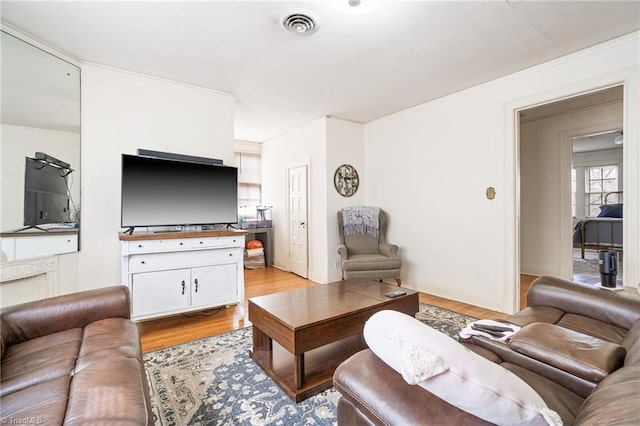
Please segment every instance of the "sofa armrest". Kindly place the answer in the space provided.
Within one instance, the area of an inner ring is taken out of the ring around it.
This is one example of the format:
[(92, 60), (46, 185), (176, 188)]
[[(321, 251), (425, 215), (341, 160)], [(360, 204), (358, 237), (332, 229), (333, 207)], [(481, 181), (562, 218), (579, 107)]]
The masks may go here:
[(388, 243), (380, 243), (379, 246), (379, 253), (388, 257), (397, 257), (398, 249), (399, 249), (397, 245)]
[(91, 323), (102, 319), (115, 317), (130, 318), (130, 300), (129, 291), (126, 286), (119, 285), (74, 293), (11, 306), (2, 309), (0, 313), (2, 327), (3, 345), (8, 346), (28, 340), (73, 328), (82, 328)]
[(340, 255), (342, 260), (347, 260), (348, 256), (348, 250), (345, 244), (340, 244), (337, 249), (338, 254)]
[(546, 306), (559, 309), (566, 313), (572, 313), (599, 320), (629, 330), (640, 317), (640, 299), (635, 295), (622, 291), (618, 292), (580, 284), (548, 276), (543, 276), (536, 279), (532, 284), (527, 295), (527, 306)]
[(454, 424), (458, 426), (469, 425), (489, 425), (483, 420), (465, 412), (435, 396), (419, 386), (410, 385), (396, 372), (370, 350), (366, 349), (357, 353), (342, 363), (334, 372), (334, 386), (348, 403), (338, 403), (338, 423), (354, 424), (398, 425), (402, 424), (423, 425), (433, 425)]

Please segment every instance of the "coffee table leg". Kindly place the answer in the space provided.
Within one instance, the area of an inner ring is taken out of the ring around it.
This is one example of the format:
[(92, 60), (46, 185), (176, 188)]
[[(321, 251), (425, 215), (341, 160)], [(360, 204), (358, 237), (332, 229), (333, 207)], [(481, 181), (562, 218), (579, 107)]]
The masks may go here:
[(304, 363), (304, 353), (294, 355), (295, 359), (294, 364), (295, 364), (294, 377), (297, 389), (300, 389), (304, 383), (304, 370), (305, 372)]
[(272, 339), (268, 336), (261, 330), (254, 325), (253, 330), (253, 350), (254, 354), (263, 353), (272, 353), (273, 349), (273, 344)]

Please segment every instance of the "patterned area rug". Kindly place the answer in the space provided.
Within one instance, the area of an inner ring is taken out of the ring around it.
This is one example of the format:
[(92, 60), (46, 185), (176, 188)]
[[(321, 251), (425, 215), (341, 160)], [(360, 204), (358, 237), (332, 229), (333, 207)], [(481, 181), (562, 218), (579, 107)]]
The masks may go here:
[[(336, 425), (336, 404), (340, 394), (332, 388), (298, 404), (293, 403), (287, 396), (251, 359), (248, 354), (252, 344), (252, 327), (247, 328), (143, 354), (149, 381), (155, 424), (164, 426), (177, 425)], [(419, 320), (453, 337), (457, 336), (458, 331), (475, 318), (463, 315), (430, 305), (420, 304), (420, 311), (415, 315)]]

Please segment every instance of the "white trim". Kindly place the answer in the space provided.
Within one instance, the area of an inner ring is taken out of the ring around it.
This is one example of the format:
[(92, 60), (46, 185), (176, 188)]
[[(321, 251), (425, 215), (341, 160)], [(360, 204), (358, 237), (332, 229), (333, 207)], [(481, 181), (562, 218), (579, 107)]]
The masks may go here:
[(5, 32), (35, 47), (61, 59), (79, 68), (80, 68), (80, 60), (74, 56), (67, 53), (55, 47), (50, 45), (39, 39), (9, 24), (4, 21), (0, 21), (0, 29)]
[[(506, 285), (505, 292), (509, 300), (513, 300), (513, 306), (506, 306), (504, 312), (516, 312), (519, 308), (519, 294), (514, 294), (520, 283), (520, 259), (519, 255), (520, 233), (520, 170), (518, 154), (520, 142), (519, 137), (517, 112), (531, 107), (552, 102), (618, 85), (624, 85), (623, 118), (625, 139), (623, 180), (627, 183), (624, 195), (624, 210), (623, 214), (626, 218), (623, 236), (626, 254), (623, 258), (625, 272), (623, 277), (625, 286), (635, 287), (640, 279), (640, 268), (637, 262), (632, 266), (629, 258), (640, 255), (640, 225), (637, 218), (640, 212), (640, 174), (637, 169), (631, 170), (631, 158), (635, 159), (635, 165), (640, 164), (640, 149), (639, 144), (640, 124), (636, 116), (631, 116), (640, 110), (637, 94), (640, 90), (639, 74), (640, 66), (636, 65), (577, 82), (573, 85), (549, 90), (505, 103), (505, 138), (504, 145), (506, 162), (505, 167), (505, 182), (514, 182), (514, 186), (510, 193), (505, 195), (506, 228), (505, 237), (505, 281)], [(630, 37), (617, 38), (615, 42), (627, 41)], [(638, 33), (634, 33), (632, 37), (637, 38)], [(510, 287), (508, 283), (517, 283)], [(610, 46), (611, 42), (603, 45)]]

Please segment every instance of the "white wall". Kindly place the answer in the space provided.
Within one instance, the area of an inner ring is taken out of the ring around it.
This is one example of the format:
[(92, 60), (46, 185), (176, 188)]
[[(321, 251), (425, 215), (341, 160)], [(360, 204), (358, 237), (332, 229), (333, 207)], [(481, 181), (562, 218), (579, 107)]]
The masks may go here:
[[(429, 293), (505, 312), (513, 312), (517, 301), (518, 269), (517, 233), (519, 196), (518, 185), (516, 110), (625, 81), (625, 174), (625, 281), (626, 285), (636, 285), (640, 278), (640, 236), (638, 196), (640, 192), (640, 151), (638, 147), (639, 85), (639, 37), (636, 33), (386, 117), (365, 125), (365, 199), (368, 204), (380, 206), (388, 211), (393, 222), (389, 239), (402, 247), (404, 285)], [(496, 199), (488, 200), (484, 194), (488, 186), (496, 187)]]
[[(366, 180), (364, 166), (364, 125), (335, 118), (327, 118), (327, 165), (326, 169), (327, 195), (327, 222), (326, 226), (327, 242), (327, 275), (326, 282), (333, 282), (341, 279), (340, 257), (337, 253), (338, 240), (337, 211), (345, 207), (352, 206), (364, 205)], [(360, 180), (360, 185), (355, 194), (350, 197), (343, 197), (335, 190), (334, 181), (334, 173), (341, 164), (351, 164), (357, 170)]]
[[(571, 155), (572, 137), (622, 128), (623, 110), (623, 102), (619, 102), (522, 124), (520, 129), (521, 229), (520, 249), (521, 253), (521, 272), (533, 275), (552, 275), (571, 280), (571, 252), (572, 226), (570, 205)], [(570, 243), (566, 244), (558, 244), (558, 236)]]
[(287, 168), (293, 165), (308, 164), (308, 254), (308, 279), (318, 282), (327, 282), (327, 234), (326, 230), (327, 216), (326, 210), (328, 185), (326, 177), (327, 151), (327, 119), (323, 117), (264, 143), (262, 149), (262, 194), (263, 204), (273, 206), (274, 246), (274, 266), (284, 270), (289, 270), (289, 236), (287, 219), (288, 199), (288, 185)]
[(45, 129), (2, 124), (0, 132), (1, 184), (0, 190), (1, 196), (0, 203), (2, 207), (0, 221), (0, 229), (6, 231), (22, 227), (24, 218), (24, 195), (25, 157), (34, 157), (36, 151), (44, 152), (54, 157), (69, 163), (75, 171), (69, 176), (68, 181), (71, 187), (72, 198), (79, 204), (80, 200), (80, 174), (78, 170), (80, 165), (80, 134), (75, 132)]
[(120, 195), (121, 153), (135, 154), (137, 148), (141, 148), (223, 159), (226, 164), (233, 163), (233, 98), (217, 92), (91, 64), (82, 64), (82, 216), (81, 249), (78, 258), (78, 288), (85, 289), (120, 283), (120, 244), (118, 238), (120, 227)]
[[(342, 279), (337, 251), (338, 241), (337, 219), (336, 212), (343, 207), (364, 204), (364, 173), (363, 151), (364, 133), (362, 124), (330, 117), (316, 120), (264, 143), (262, 151), (263, 175), (262, 179), (263, 201), (264, 205), (273, 205), (274, 233), (275, 246), (274, 265), (288, 271), (289, 249), (289, 236), (287, 218), (288, 193), (287, 168), (292, 165), (306, 163), (310, 166), (308, 178), (309, 197), (308, 206), (309, 279), (322, 284)], [(350, 197), (341, 197), (334, 188), (333, 180), (336, 167), (346, 163), (353, 165), (359, 173), (361, 184), (356, 194)]]

